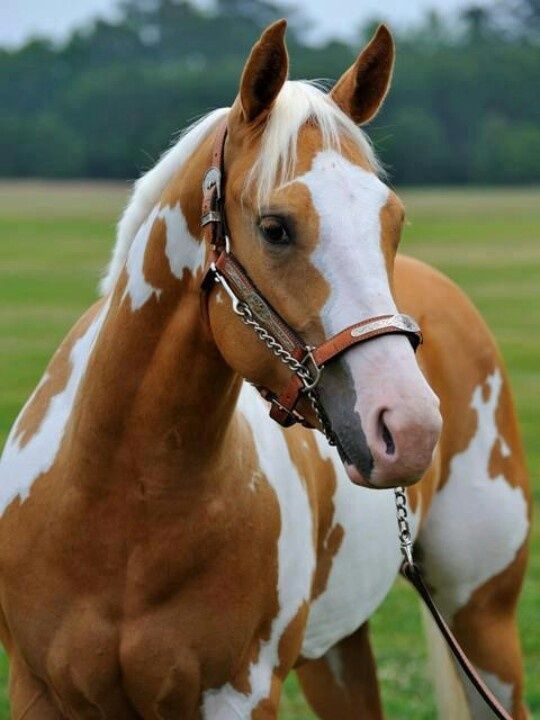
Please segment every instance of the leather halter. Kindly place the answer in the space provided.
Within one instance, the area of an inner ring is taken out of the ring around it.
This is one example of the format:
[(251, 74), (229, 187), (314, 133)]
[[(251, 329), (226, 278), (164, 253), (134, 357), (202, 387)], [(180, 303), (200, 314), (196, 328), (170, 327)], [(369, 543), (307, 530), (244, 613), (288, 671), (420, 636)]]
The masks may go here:
[(311, 426), (299, 413), (296, 408), (302, 394), (315, 388), (319, 382), (324, 366), (353, 346), (384, 335), (399, 334), (407, 336), (415, 350), (422, 341), (420, 329), (412, 317), (402, 314), (376, 316), (358, 322), (344, 329), (315, 347), (307, 345), (262, 295), (232, 251), (224, 213), (224, 151), (227, 132), (227, 118), (219, 124), (214, 140), (211, 165), (204, 176), (201, 223), (205, 238), (211, 250), (202, 281), (203, 301), (206, 307), (209, 293), (216, 282), (220, 283), (232, 299), (235, 311), (239, 302), (245, 305), (256, 322), (290, 354), (307, 372), (295, 372), (285, 387), (277, 395), (265, 387), (256, 388), (271, 404), (270, 416), (281, 425), (286, 427), (298, 422)]

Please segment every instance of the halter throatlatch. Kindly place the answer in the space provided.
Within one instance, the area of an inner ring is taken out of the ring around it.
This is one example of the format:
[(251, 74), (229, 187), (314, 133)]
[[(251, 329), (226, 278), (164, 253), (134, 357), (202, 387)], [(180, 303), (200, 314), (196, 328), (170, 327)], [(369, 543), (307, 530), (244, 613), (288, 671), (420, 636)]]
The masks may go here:
[(415, 351), (422, 340), (420, 329), (411, 317), (401, 314), (376, 316), (351, 325), (315, 347), (306, 344), (259, 291), (232, 251), (224, 215), (224, 149), (227, 132), (227, 122), (223, 119), (216, 133), (212, 154), (212, 163), (203, 180), (203, 197), (201, 222), (206, 240), (211, 250), (201, 286), (205, 297), (205, 303), (212, 287), (218, 282), (230, 297), (234, 310), (242, 319), (245, 324), (252, 327), (259, 337), (291, 370), (293, 374), (285, 387), (278, 394), (259, 386), (258, 391), (271, 403), (270, 416), (281, 425), (286, 427), (298, 422), (311, 426), (298, 412), (297, 405), (302, 395), (307, 394), (327, 436), (331, 435), (328, 423), (314, 393), (325, 365), (353, 346), (384, 335), (395, 334), (407, 335)]

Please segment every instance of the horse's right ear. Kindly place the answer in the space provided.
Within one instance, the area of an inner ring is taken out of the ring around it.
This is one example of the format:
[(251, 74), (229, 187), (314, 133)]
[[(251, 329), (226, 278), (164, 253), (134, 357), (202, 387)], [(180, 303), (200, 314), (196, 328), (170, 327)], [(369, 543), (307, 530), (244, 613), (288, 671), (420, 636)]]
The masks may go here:
[(242, 121), (249, 123), (259, 122), (265, 118), (288, 76), (288, 57), (284, 37), (287, 23), (283, 18), (269, 26), (262, 34), (258, 42), (254, 45), (244, 68), (241, 80), (239, 95), (233, 107), (235, 117), (239, 114)]

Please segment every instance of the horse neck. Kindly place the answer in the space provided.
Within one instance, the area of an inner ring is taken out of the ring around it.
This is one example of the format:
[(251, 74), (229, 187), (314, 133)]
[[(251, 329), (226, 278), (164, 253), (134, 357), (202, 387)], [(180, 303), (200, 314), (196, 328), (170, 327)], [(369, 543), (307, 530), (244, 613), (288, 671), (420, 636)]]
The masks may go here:
[(199, 286), (204, 249), (192, 233), (198, 230), (201, 191), (193, 191), (189, 178), (181, 175), (169, 187), (135, 237), (124, 269), (113, 291), (79, 396), (78, 424), (86, 423), (86, 431), (76, 433), (80, 457), (98, 456), (106, 473), (114, 462), (129, 468), (131, 473), (163, 485), (185, 477), (187, 465), (194, 483), (200, 483), (200, 474), (214, 466), (230, 424), (241, 380), (225, 363), (217, 349), (201, 312)]

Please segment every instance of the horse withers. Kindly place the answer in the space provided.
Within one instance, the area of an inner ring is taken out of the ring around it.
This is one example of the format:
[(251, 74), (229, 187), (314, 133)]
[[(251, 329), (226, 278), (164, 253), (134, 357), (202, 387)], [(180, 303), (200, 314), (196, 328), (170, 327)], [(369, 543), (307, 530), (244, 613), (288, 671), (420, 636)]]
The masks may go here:
[[(392, 586), (400, 565), (392, 487), (406, 485), (416, 549), (425, 575), (450, 625), (487, 683), (516, 719), (524, 720), (522, 667), (515, 612), (525, 567), (530, 501), (521, 444), (505, 371), (491, 335), (467, 299), (448, 279), (421, 263), (396, 254), (405, 211), (397, 196), (383, 183), (375, 155), (359, 126), (374, 117), (388, 89), (395, 57), (391, 35), (383, 26), (328, 95), (310, 84), (289, 81), (283, 21), (269, 27), (251, 51), (233, 107), (215, 111), (186, 131), (177, 144), (137, 184), (121, 222), (102, 297), (76, 324), (58, 350), (7, 439), (0, 467), (0, 635), (10, 658), (10, 694), (13, 720), (59, 720), (63, 718), (257, 720), (277, 718), (283, 679), (296, 666), (307, 699), (324, 720), (383, 717), (366, 623)], [(212, 249), (201, 221), (202, 183), (212, 159), (215, 137), (226, 116), (227, 134), (223, 160), (227, 243), (259, 293), (305, 346), (318, 347), (336, 333), (370, 318), (408, 313), (419, 321), (425, 340), (416, 355), (407, 333), (385, 334), (348, 348), (322, 368), (313, 405), (304, 391), (294, 413), (316, 427), (323, 414), (337, 445), (330, 446), (321, 433), (298, 425), (285, 430), (267, 418), (268, 406), (253, 386), (263, 387), (278, 397), (291, 380), (291, 370), (236, 313), (223, 283), (200, 292)], [(441, 718), (486, 718), (432, 632)]]

